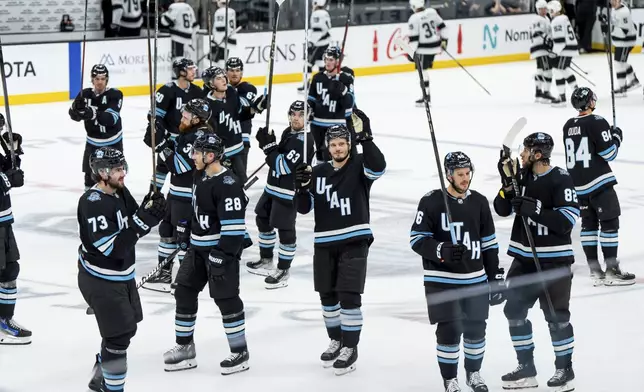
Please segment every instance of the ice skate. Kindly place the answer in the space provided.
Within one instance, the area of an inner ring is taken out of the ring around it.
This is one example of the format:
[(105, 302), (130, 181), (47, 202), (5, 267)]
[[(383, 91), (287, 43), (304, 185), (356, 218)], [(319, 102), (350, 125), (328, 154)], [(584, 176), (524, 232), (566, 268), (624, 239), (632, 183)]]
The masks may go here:
[(341, 342), (336, 340), (331, 339), (327, 350), (322, 353), (320, 357), (322, 364), (324, 368), (328, 368), (333, 367), (333, 364), (337, 358), (340, 354), (341, 348)]
[(249, 354), (247, 350), (242, 351), (244, 352), (238, 353), (232, 353), (225, 359), (220, 363), (222, 375), (228, 375), (248, 370), (249, 368), (248, 362), (249, 358)]
[(591, 270), (590, 275), (590, 277), (594, 287), (604, 286), (605, 282), (605, 274), (601, 269), (596, 271)]
[(106, 392), (107, 388), (105, 387), (104, 382), (102, 371), (101, 364), (100, 354), (96, 354), (96, 361), (93, 368), (92, 373), (92, 377), (87, 387), (92, 391), (99, 392)]
[(444, 380), (444, 382), (445, 392), (460, 392), (462, 391), (458, 382), (457, 378), (452, 378), (454, 379), (450, 379)]
[(635, 275), (631, 273), (621, 271), (620, 266), (613, 266), (615, 267), (606, 268), (604, 283), (607, 286), (618, 286), (633, 285), (635, 282)]
[(552, 392), (568, 392), (574, 390), (573, 381), (575, 377), (574, 372), (571, 365), (564, 369), (556, 369), (555, 373), (546, 384), (550, 387)]
[(502, 376), (503, 385), (502, 389), (517, 389), (534, 388), (538, 387), (538, 383), (536, 379), (537, 372), (533, 362), (529, 363), (519, 364), (515, 370)]
[(248, 272), (257, 275), (263, 276), (267, 276), (271, 273), (274, 268), (273, 259), (271, 258), (261, 258), (257, 261), (251, 262), (246, 262), (247, 270)]
[(489, 392), (489, 390), (483, 379), (478, 371), (472, 372), (466, 372), (466, 385), (474, 392)]
[(351, 372), (356, 369), (356, 363), (358, 355), (357, 347), (353, 348), (346, 347), (342, 347), (339, 355), (333, 364), (336, 376), (340, 376)]
[(159, 269), (160, 270), (143, 284), (142, 288), (153, 291), (165, 293), (171, 293), (172, 275), (172, 269), (173, 263), (170, 263), (163, 268)]
[(628, 91), (626, 86), (623, 86), (619, 88), (614, 90), (614, 94), (616, 98), (623, 98), (627, 96), (627, 91)]
[(265, 279), (266, 289), (275, 289), (289, 286), (288, 285), (288, 280), (290, 276), (289, 270), (276, 269), (274, 272)]
[(641, 86), (641, 85), (636, 76), (631, 82), (627, 84), (626, 89), (628, 91), (630, 91)]
[(563, 94), (558, 97), (553, 99), (551, 102), (551, 106), (556, 107), (565, 107), (567, 102), (566, 103), (566, 99), (565, 94)]
[(26, 345), (31, 343), (32, 336), (32, 332), (23, 327), (16, 322), (12, 319), (6, 319), (0, 318), (0, 345)]
[(544, 92), (543, 95), (543, 99), (542, 103), (547, 104), (551, 104), (556, 98), (549, 92)]
[(184, 345), (177, 345), (170, 350), (164, 353), (164, 370), (168, 372), (174, 371), (187, 370), (197, 367), (196, 356), (196, 351), (194, 342)]

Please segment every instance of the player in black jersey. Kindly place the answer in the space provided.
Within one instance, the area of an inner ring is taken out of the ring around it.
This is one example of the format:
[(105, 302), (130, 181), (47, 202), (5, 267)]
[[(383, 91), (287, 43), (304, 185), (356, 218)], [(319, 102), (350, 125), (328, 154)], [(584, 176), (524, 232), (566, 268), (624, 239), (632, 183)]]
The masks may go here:
[[(169, 82), (159, 88), (156, 93), (156, 111), (155, 118), (156, 124), (155, 145), (155, 151), (159, 154), (165, 147), (167, 142), (175, 139), (179, 134), (179, 126), (182, 116), (182, 108), (186, 103), (195, 98), (203, 98), (203, 91), (200, 87), (193, 83), (197, 73), (197, 67), (192, 60), (183, 58), (173, 61), (172, 70), (173, 76), (176, 80)], [(155, 178), (152, 182), (159, 190), (163, 187), (169, 170), (162, 159), (158, 158)], [(151, 140), (150, 125), (149, 123), (144, 138), (145, 144), (151, 147)]]
[[(497, 305), (503, 302), (504, 270), (499, 268), (498, 247), (493, 220), (487, 197), (469, 188), (475, 170), (469, 157), (460, 151), (446, 154), (444, 161), (445, 174), (448, 181), (447, 194), (452, 222), (448, 221), (442, 189), (432, 191), (421, 198), (410, 234), (410, 245), (422, 258), (425, 288), (430, 324), (437, 324), (436, 332), (438, 361), (446, 392), (460, 391), (457, 378), (461, 335), (463, 335), (463, 346), (467, 385), (475, 392), (487, 392), (488, 388), (480, 374), (486, 343), (486, 323), (490, 305)], [(475, 295), (466, 291), (480, 289)], [(442, 296), (450, 297), (440, 300), (435, 299)]]
[[(635, 275), (621, 270), (617, 259), (619, 220), (621, 212), (618, 197), (613, 187), (618, 183), (608, 163), (616, 158), (623, 139), (621, 129), (610, 125), (603, 117), (592, 114), (596, 106), (597, 96), (587, 87), (576, 88), (571, 97), (571, 104), (580, 114), (568, 120), (563, 128), (563, 139), (565, 147), (567, 168), (572, 178), (580, 202), (582, 223), (581, 242), (590, 269), (591, 277), (596, 285), (630, 285), (635, 283)], [(606, 268), (604, 272), (598, 258), (598, 242), (601, 247)]]
[(313, 114), (313, 119), (311, 123), (311, 130), (316, 146), (316, 159), (320, 163), (330, 160), (329, 152), (325, 146), (325, 132), (332, 125), (344, 125), (352, 129), (351, 120), (354, 104), (353, 76), (344, 72), (337, 73), (337, 68), (341, 53), (340, 49), (336, 47), (329, 47), (324, 54), (325, 69), (314, 76), (309, 87), (307, 99), (312, 108)]
[[(275, 134), (262, 127), (257, 132), (258, 145), (266, 155), (266, 162), (269, 167), (266, 186), (262, 195), (258, 201), (255, 209), (257, 226), (259, 233), (260, 260), (247, 263), (248, 271), (260, 275), (268, 275), (265, 280), (267, 290), (287, 286), (289, 277), (289, 270), (296, 251), (296, 223), (297, 210), (295, 204), (294, 175), (296, 167), (303, 162), (311, 162), (314, 152), (312, 139), (307, 137), (306, 158), (304, 160), (305, 121), (304, 114), (305, 102), (299, 100), (292, 103), (288, 111), (289, 126), (284, 130), (278, 143)], [(278, 268), (273, 271), (273, 253), (276, 242), (275, 228), (278, 232), (280, 241), (278, 253)]]
[[(533, 357), (534, 347), (531, 322), (527, 319), (528, 311), (538, 299), (548, 325), (555, 354), (556, 372), (547, 383), (549, 387), (556, 387), (558, 392), (565, 392), (573, 389), (571, 382), (574, 378), (572, 359), (574, 340), (573, 328), (570, 322), (570, 311), (569, 307), (572, 279), (571, 266), (574, 262), (571, 232), (580, 214), (577, 196), (571, 176), (563, 169), (549, 164), (554, 144), (552, 137), (544, 133), (533, 133), (524, 138), (521, 156), (522, 169), (518, 181), (522, 195), (516, 195), (512, 187), (511, 172), (517, 173), (518, 161), (511, 162), (502, 152), (498, 167), (501, 175), (503, 187), (494, 200), (494, 208), (499, 216), (506, 217), (516, 213), (509, 243), (508, 255), (514, 258), (506, 278), (508, 286), (504, 311), (519, 364), (515, 370), (503, 376), (504, 389), (517, 389), (537, 386), (535, 365)], [(534, 242), (540, 268), (544, 272), (538, 272), (522, 219), (526, 219)], [(545, 284), (551, 303), (543, 289)]]
[(107, 87), (109, 80), (109, 72), (106, 66), (102, 64), (95, 64), (91, 70), (91, 81), (94, 88), (85, 88), (78, 94), (68, 112), (71, 119), (78, 122), (83, 121), (87, 135), (85, 149), (83, 156), (82, 169), (84, 173), (84, 185), (86, 190), (95, 184), (92, 178), (92, 171), (89, 165), (90, 156), (98, 148), (108, 146), (123, 151), (123, 134), (120, 114), (123, 98), (122, 92), (115, 88)]
[[(12, 226), (15, 221), (12, 213), (10, 190), (24, 186), (24, 174), (20, 167), (21, 161), (20, 157), (23, 153), (22, 146), (22, 138), (20, 134), (12, 133), (16, 158), (16, 166), (12, 165), (9, 146), (10, 141), (8, 132), (5, 132), (0, 139), (0, 145), (4, 153), (0, 158), (0, 240), (3, 245), (0, 251), (0, 345), (22, 345), (31, 343), (32, 332), (23, 327), (13, 319), (17, 297), (17, 280), (20, 270), (19, 260), (20, 256)], [(5, 124), (4, 116), (0, 113), (0, 132)]]
[[(179, 226), (186, 227), (192, 216), (192, 194), (194, 163), (192, 159), (192, 147), (199, 132), (213, 132), (208, 122), (211, 115), (210, 106), (207, 100), (200, 98), (196, 98), (189, 101), (183, 108), (181, 121), (179, 125), (179, 134), (175, 139), (166, 141), (164, 149), (160, 151), (159, 157), (171, 173), (167, 212), (159, 227), (160, 240), (158, 250), (158, 260), (160, 264), (176, 250), (178, 246), (176, 239)], [(143, 287), (154, 291), (171, 292), (173, 261), (165, 265), (158, 273), (147, 280)], [(177, 259), (180, 263), (185, 255), (185, 249), (181, 249), (177, 255)]]
[(232, 170), (243, 184), (247, 179), (243, 156), (244, 145), (242, 134), (241, 122), (252, 119), (253, 114), (263, 112), (267, 96), (263, 95), (256, 97), (251, 101), (242, 98), (234, 87), (228, 84), (228, 78), (226, 72), (218, 67), (210, 67), (203, 72), (204, 84), (209, 87), (210, 91), (206, 97), (210, 102), (212, 110), (211, 124), (219, 136), (225, 141), (225, 157), (229, 161)]
[(197, 300), (199, 294), (208, 283), (210, 294), (221, 312), (223, 324), (230, 348), (231, 354), (221, 362), (221, 373), (225, 375), (247, 370), (249, 356), (245, 336), (245, 324), (244, 305), (239, 295), (239, 265), (245, 233), (245, 213), (248, 200), (243, 190), (243, 183), (228, 169), (221, 165), (225, 149), (223, 140), (214, 133), (206, 133), (198, 136), (193, 145), (193, 158), (196, 169), (193, 193), (193, 207), (194, 213), (191, 223), (189, 238), (183, 234), (178, 242), (190, 242), (189, 250), (180, 266), (176, 281), (176, 315), (175, 324), (177, 345), (164, 354), (165, 370), (170, 371), (190, 369), (196, 366), (196, 353), (193, 337), (197, 313)]
[[(374, 238), (370, 227), (369, 197), (372, 183), (384, 174), (386, 164), (384, 156), (373, 141), (369, 120), (363, 112), (357, 110), (353, 120), (357, 137), (352, 140), (350, 132), (345, 125), (334, 125), (327, 130), (326, 141), (332, 160), (313, 167), (301, 163), (296, 170), (295, 186), (298, 192), (296, 199), (298, 212), (305, 214), (313, 210), (315, 215), (313, 268), (314, 272), (314, 287), (320, 296), (327, 333), (331, 340), (328, 349), (320, 356), (325, 367), (334, 366), (336, 375), (341, 375), (354, 370), (358, 354), (357, 348), (362, 324), (361, 299), (365, 283), (368, 249)], [(362, 144), (363, 154), (353, 154), (351, 146), (354, 142)]]
[(124, 184), (127, 166), (123, 153), (111, 147), (102, 147), (94, 152), (90, 159), (90, 166), (96, 183), (79, 198), (77, 216), (81, 243), (78, 258), (78, 286), (87, 304), (93, 309), (102, 339), (101, 352), (97, 356), (89, 388), (94, 391), (123, 391), (127, 369), (127, 356), (126, 351), (142, 317), (141, 305), (135, 282), (135, 246), (139, 239), (149, 233), (152, 227), (157, 225), (165, 213), (166, 203), (161, 193), (151, 193), (138, 205)]
[[(244, 106), (251, 106), (257, 95), (257, 88), (249, 82), (242, 80), (243, 76), (243, 61), (238, 57), (230, 57), (226, 63), (226, 70), (228, 79), (230, 84), (237, 89), (238, 95), (240, 100)], [(247, 163), (250, 146), (250, 137), (252, 130), (252, 121), (253, 115), (248, 119), (241, 121), (242, 135), (244, 146), (244, 150), (240, 153), (242, 158), (245, 173), (247, 170)]]

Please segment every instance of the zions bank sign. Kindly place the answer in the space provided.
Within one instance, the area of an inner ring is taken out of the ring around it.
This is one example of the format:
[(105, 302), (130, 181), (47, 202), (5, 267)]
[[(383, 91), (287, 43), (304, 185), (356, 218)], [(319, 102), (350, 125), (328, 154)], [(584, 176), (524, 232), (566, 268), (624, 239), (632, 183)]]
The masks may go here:
[(499, 44), (499, 36), (501, 36), (504, 42), (509, 43), (525, 41), (531, 41), (531, 31), (529, 28), (520, 30), (518, 29), (509, 29), (502, 31), (500, 27), (496, 24), (485, 24), (483, 28), (483, 37), (482, 48), (485, 50), (495, 50)]

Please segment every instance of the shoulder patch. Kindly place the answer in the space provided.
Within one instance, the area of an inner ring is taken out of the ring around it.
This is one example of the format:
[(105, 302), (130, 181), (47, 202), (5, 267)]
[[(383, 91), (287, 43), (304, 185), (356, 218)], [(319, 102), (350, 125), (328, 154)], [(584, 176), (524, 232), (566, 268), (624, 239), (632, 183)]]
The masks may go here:
[(560, 175), (565, 176), (569, 176), (569, 172), (562, 168), (557, 167), (558, 170)]
[(298, 133), (297, 135), (297, 139), (303, 142), (304, 142), (304, 133)]
[(164, 85), (167, 87), (172, 87), (174, 84), (174, 82), (169, 82)]
[(230, 185), (235, 183), (235, 179), (233, 177), (229, 176), (225, 176), (223, 179), (223, 183), (227, 185)]
[(92, 192), (88, 197), (87, 199), (90, 201), (94, 202), (100, 200), (101, 198), (100, 193), (98, 192)]
[(435, 191), (436, 190), (432, 190), (430, 191), (423, 196), (423, 197), (427, 197), (432, 195)]

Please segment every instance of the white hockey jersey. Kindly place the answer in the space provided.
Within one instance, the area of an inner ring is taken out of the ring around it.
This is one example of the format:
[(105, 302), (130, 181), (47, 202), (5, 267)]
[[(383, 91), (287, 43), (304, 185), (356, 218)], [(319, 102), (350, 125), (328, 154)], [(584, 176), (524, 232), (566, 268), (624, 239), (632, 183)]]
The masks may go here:
[(408, 21), (409, 31), (408, 33), (410, 45), (415, 49), (417, 54), (437, 54), (441, 52), (441, 40), (446, 40), (448, 36), (446, 26), (443, 20), (433, 8), (427, 8), (425, 10), (412, 14)]
[(573, 57), (578, 56), (578, 43), (573, 29), (567, 16), (565, 15), (558, 15), (551, 20), (553, 43), (554, 43), (552, 51), (555, 54), (560, 57)]
[(321, 9), (316, 9), (311, 13), (310, 22), (309, 43), (310, 41), (314, 47), (322, 47), (331, 44), (331, 36), (330, 31), (332, 26), (330, 16), (327, 10)]
[(622, 4), (621, 7), (616, 9), (611, 10), (611, 27), (612, 31), (611, 34), (612, 42), (615, 47), (633, 47), (636, 45), (637, 37), (637, 28), (632, 18), (629, 8)]
[[(213, 39), (215, 43), (224, 48), (225, 44), (224, 40), (226, 33), (226, 7), (221, 7), (216, 10), (213, 17)], [(228, 6), (228, 43), (229, 51), (231, 46), (236, 46), (237, 43), (234, 31), (236, 30), (236, 11), (232, 8)]]
[(163, 12), (160, 23), (164, 26), (169, 27), (169, 31), (171, 36), (171, 40), (187, 45), (191, 45), (197, 22), (193, 8), (188, 3), (173, 3), (164, 14)]
[(141, 4), (141, 0), (112, 0), (112, 24), (131, 29), (136, 29), (141, 27), (143, 23)]
[(531, 48), (530, 58), (533, 59), (549, 55), (549, 49), (546, 45), (545, 41), (552, 38), (550, 19), (546, 16), (535, 15), (532, 23)]

